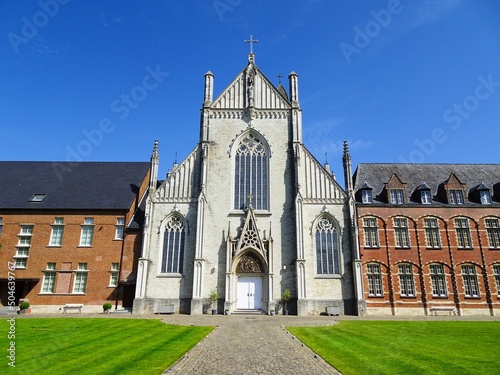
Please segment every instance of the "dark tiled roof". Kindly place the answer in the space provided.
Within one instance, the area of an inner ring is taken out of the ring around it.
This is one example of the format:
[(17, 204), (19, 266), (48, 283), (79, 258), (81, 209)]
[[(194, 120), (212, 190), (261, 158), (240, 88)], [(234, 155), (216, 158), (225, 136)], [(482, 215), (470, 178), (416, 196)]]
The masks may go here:
[(489, 190), (496, 201), (500, 201), (499, 197), (500, 189), (500, 164), (410, 164), (360, 163), (354, 174), (354, 191), (357, 192), (365, 183), (369, 183), (373, 188), (373, 196), (374, 202), (387, 202), (382, 195), (385, 185), (395, 172), (403, 183), (407, 184), (407, 197), (410, 197), (424, 182), (431, 190), (434, 203), (444, 203), (436, 196), (440, 185), (447, 181), (453, 172), (459, 180), (467, 186), (466, 195), (481, 184)]
[[(77, 163), (55, 162), (0, 162), (0, 209), (128, 209), (139, 190), (140, 185), (146, 176), (150, 164), (146, 162), (83, 162)], [(41, 202), (29, 202), (35, 194), (47, 194)]]

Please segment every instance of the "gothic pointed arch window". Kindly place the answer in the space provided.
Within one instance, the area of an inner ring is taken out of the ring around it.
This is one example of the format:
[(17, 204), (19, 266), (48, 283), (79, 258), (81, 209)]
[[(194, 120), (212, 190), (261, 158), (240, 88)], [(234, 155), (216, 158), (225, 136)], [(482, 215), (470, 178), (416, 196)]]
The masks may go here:
[(317, 270), (317, 274), (326, 275), (340, 274), (339, 263), (339, 239), (337, 227), (332, 219), (328, 216), (322, 216), (317, 223), (315, 231), (316, 248)]
[(247, 133), (240, 141), (236, 149), (235, 156), (234, 195), (234, 209), (245, 209), (250, 202), (256, 210), (269, 210), (269, 149), (261, 137), (253, 133)]
[(160, 273), (183, 273), (183, 265), (184, 253), (186, 230), (186, 226), (183, 218), (177, 215), (173, 215), (166, 221), (163, 242), (163, 247), (161, 255), (161, 262)]

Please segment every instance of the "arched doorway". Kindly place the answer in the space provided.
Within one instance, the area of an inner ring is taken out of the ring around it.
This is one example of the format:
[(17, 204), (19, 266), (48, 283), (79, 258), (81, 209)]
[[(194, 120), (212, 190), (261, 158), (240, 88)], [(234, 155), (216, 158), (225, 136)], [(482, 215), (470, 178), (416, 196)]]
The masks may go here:
[(261, 261), (251, 252), (247, 252), (238, 258), (236, 269), (235, 269), (237, 276), (236, 301), (236, 310), (261, 310), (263, 306), (263, 301), (264, 297), (263, 293), (264, 287), (263, 282), (264, 270)]

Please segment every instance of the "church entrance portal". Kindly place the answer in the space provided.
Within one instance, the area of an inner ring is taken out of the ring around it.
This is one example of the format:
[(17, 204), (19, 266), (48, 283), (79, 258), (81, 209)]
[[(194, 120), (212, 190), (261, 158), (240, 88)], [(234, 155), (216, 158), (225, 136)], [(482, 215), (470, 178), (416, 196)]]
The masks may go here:
[(238, 278), (237, 295), (237, 309), (254, 309), (258, 310), (262, 309), (262, 281), (261, 277), (242, 277), (244, 276)]

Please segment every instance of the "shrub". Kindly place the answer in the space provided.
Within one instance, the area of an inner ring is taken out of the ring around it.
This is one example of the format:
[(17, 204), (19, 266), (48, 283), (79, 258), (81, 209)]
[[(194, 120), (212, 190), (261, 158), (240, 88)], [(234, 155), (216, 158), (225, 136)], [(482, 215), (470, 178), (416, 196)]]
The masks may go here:
[(24, 310), (29, 308), (30, 307), (30, 303), (26, 301), (25, 301), (21, 303), (19, 307), (21, 309), (19, 310)]
[(110, 310), (112, 308), (112, 304), (108, 302), (107, 302), (103, 304), (103, 310)]

